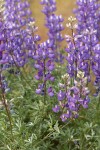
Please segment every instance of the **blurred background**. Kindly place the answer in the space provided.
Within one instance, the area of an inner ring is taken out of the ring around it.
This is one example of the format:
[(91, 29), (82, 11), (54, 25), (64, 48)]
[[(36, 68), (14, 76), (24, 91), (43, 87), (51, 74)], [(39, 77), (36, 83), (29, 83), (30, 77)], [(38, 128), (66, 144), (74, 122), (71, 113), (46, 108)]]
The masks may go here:
[[(40, 1), (42, 0), (30, 0), (30, 5), (33, 15), (34, 19), (35, 17), (36, 22), (36, 26), (38, 26), (38, 33), (41, 37), (42, 41), (45, 41), (47, 38), (47, 31), (49, 31), (45, 28), (44, 23), (45, 25), (45, 16), (41, 11), (43, 7), (44, 6), (40, 4)], [(67, 20), (69, 16), (73, 16), (73, 10), (75, 7), (75, 0), (65, 0), (67, 1), (63, 0), (56, 0), (57, 4), (57, 9), (56, 14), (58, 15), (62, 15), (64, 19), (64, 23), (63, 23), (65, 28), (63, 32), (63, 35), (68, 34), (70, 34), (70, 30), (65, 26), (67, 22)]]

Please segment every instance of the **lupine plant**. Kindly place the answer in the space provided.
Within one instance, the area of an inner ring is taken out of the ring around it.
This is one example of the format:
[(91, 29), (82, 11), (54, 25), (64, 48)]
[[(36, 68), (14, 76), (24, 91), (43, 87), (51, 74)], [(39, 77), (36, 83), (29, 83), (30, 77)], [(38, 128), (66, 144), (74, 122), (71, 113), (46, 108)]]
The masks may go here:
[(4, 5), (5, 9), (3, 13), (4, 17), (5, 37), (6, 38), (5, 45), (5, 52), (6, 56), (4, 56), (4, 61), (8, 61), (8, 63), (13, 63), (15, 66), (15, 64), (20, 67), (23, 67), (28, 61), (28, 56), (32, 55), (35, 50), (35, 41), (41, 40), (40, 39), (37, 34), (37, 36), (32, 35), (35, 29), (32, 29), (36, 27), (34, 27), (32, 22), (34, 22), (34, 20), (31, 16), (32, 12), (30, 10), (28, 1), (23, 1), (25, 2), (19, 1), (15, 1), (17, 0), (11, 1), (7, 0)]
[[(59, 60), (60, 55), (63, 55), (61, 54), (60, 53), (59, 51), (60, 47), (60, 43), (63, 39), (61, 32), (64, 28), (62, 24), (61, 24), (64, 20), (62, 17), (62, 15), (57, 16), (55, 13), (56, 9), (57, 9), (56, 6), (56, 2), (55, 0), (51, 0), (45, 1), (47, 0), (41, 0), (41, 4), (44, 5), (42, 12), (46, 15), (46, 22), (45, 26), (49, 29), (48, 35), (51, 47), (54, 52), (55, 50), (55, 56), (56, 54), (55, 58), (56, 56), (56, 62), (58, 58)], [(63, 57), (62, 58), (63, 60)]]
[(10, 111), (7, 100), (6, 99), (6, 93), (10, 91), (10, 89), (6, 80), (3, 74), (5, 60), (3, 61), (2, 59), (4, 55), (3, 55), (5, 40), (4, 23), (3, 25), (4, 21), (3, 16), (4, 7), (3, 9), (4, 1), (2, 1), (0, 5), (0, 94), (1, 98), (0, 96), (1, 100), (1, 103), (4, 107), (6, 111), (7, 116), (10, 124), (11, 133), (12, 135), (12, 123), (11, 118)]
[(71, 119), (77, 118), (79, 114), (80, 109), (84, 108), (88, 108), (88, 105), (89, 101), (90, 101), (88, 96), (89, 92), (88, 88), (86, 87), (87, 81), (86, 76), (84, 79), (84, 73), (80, 71), (79, 71), (77, 75), (77, 80), (74, 80), (74, 86), (71, 85), (71, 80), (69, 75), (67, 74), (66, 74), (62, 76), (63, 82), (64, 83), (59, 83), (59, 86), (61, 89), (57, 95), (59, 103), (60, 104), (54, 106), (53, 111), (57, 113), (57, 112), (61, 112), (62, 115), (59, 117), (63, 120), (61, 121), (65, 121), (70, 118)]
[[(77, 21), (78, 19), (77, 31), (79, 35), (82, 35), (82, 37), (79, 43), (78, 42), (78, 47), (79, 55), (78, 53), (79, 63), (79, 68), (85, 72), (85, 76), (89, 77), (88, 78), (88, 81), (91, 80), (91, 70), (93, 70), (94, 75), (95, 73), (96, 81), (97, 85), (100, 85), (100, 78), (99, 80), (100, 74), (100, 70), (99, 68), (100, 64), (99, 60), (100, 50), (97, 49), (100, 49), (99, 38), (99, 32), (98, 34), (100, 27), (99, 18), (100, 14), (99, 12), (100, 8), (100, 4), (98, 0), (91, 0), (87, 1), (83, 0), (84, 1), (78, 0), (77, 1), (78, 8), (75, 10)], [(78, 13), (79, 12), (81, 13)], [(98, 88), (99, 90), (99, 87)]]
[[(65, 39), (60, 32), (65, 29), (62, 24), (64, 18), (60, 15), (56, 14), (56, 0), (40, 0), (43, 7), (42, 11), (45, 15), (45, 27), (48, 28), (48, 39), (42, 43), (43, 39), (35, 32), (39, 29), (35, 24), (35, 20), (32, 14), (28, 0), (1, 0), (0, 3), (0, 150), (54, 150), (86, 150), (84, 149), (93, 150), (100, 150), (100, 117), (99, 119), (100, 113), (100, 0), (77, 0), (76, 3), (77, 6), (74, 12), (75, 17), (70, 16), (67, 21), (66, 28), (70, 31), (70, 35), (65, 31)], [(63, 57), (60, 44), (61, 45), (62, 40), (66, 40), (66, 44), (63, 49), (64, 53), (64, 57)], [(61, 65), (58, 60), (62, 62), (63, 58), (67, 59), (63, 61), (64, 65)]]
[(47, 93), (47, 91), (48, 91), (49, 96), (53, 96), (54, 94), (51, 86), (50, 88), (49, 86), (48, 90), (47, 89), (47, 82), (48, 80), (52, 82), (54, 81), (54, 77), (52, 75), (52, 71), (53, 71), (55, 66), (53, 61), (55, 57), (54, 53), (50, 47), (49, 46), (49, 40), (46, 42), (42, 43), (39, 45), (38, 46), (38, 50), (37, 50), (35, 55), (34, 56), (35, 62), (34, 66), (38, 71), (36, 75), (35, 74), (35, 79), (38, 80), (42, 81), (42, 83), (38, 85), (38, 89), (36, 89), (36, 93), (39, 94), (40, 94), (44, 95), (44, 99)]
[(76, 28), (77, 24), (75, 24), (75, 22), (76, 18), (75, 18), (71, 16), (71, 17), (68, 18), (69, 23), (66, 24), (66, 25), (71, 31), (71, 36), (69, 35), (65, 35), (66, 43), (67, 41), (67, 46), (66, 51), (68, 54), (66, 58), (67, 62), (68, 62), (67, 67), (67, 72), (70, 76), (71, 77), (77, 78), (75, 77), (77, 77), (78, 63), (78, 51), (77, 44), (79, 36), (78, 35), (74, 33), (74, 31)]

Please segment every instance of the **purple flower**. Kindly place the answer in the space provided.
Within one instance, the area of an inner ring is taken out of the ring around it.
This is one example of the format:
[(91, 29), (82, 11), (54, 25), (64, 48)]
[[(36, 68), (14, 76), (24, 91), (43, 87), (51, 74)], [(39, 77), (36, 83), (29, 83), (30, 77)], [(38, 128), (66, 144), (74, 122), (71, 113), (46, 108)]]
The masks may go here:
[(51, 109), (56, 113), (58, 113), (60, 110), (60, 106), (56, 105), (54, 105), (56, 106)]
[(88, 108), (88, 105), (90, 101), (89, 97), (86, 97), (83, 101), (83, 106), (84, 108)]
[(41, 94), (41, 89), (36, 89), (36, 94)]
[(64, 100), (65, 96), (65, 92), (64, 92), (60, 90), (58, 94), (57, 95), (59, 101), (60, 101)]
[(54, 92), (52, 88), (53, 87), (49, 87), (47, 91), (49, 96), (52, 97), (54, 96)]
[(63, 122), (64, 122), (69, 118), (71, 118), (71, 114), (70, 111), (66, 111), (68, 112), (66, 114), (62, 114), (60, 117)]
[(39, 84), (37, 89), (36, 90), (36, 94), (39, 94), (44, 95), (44, 84)]
[(55, 78), (56, 77), (51, 76), (50, 79), (51, 82), (54, 82)]
[(75, 95), (78, 95), (80, 91), (79, 88), (78, 88), (74, 86), (70, 89)]

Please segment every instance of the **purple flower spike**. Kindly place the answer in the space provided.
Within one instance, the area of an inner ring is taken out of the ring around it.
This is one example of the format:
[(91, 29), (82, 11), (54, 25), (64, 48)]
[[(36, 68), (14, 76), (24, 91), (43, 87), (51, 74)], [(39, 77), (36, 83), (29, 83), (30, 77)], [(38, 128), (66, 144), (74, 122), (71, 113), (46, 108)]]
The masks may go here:
[(59, 88), (64, 90), (60, 90), (58, 94), (57, 95), (59, 103), (60, 108), (63, 113), (60, 117), (63, 122), (64, 122), (68, 119), (70, 119), (77, 118), (79, 115), (80, 108), (82, 108), (82, 107), (86, 109), (87, 107), (88, 109), (88, 105), (90, 101), (90, 100), (88, 96), (89, 95), (89, 91), (87, 87), (86, 88), (87, 82), (87, 77), (84, 77), (84, 72), (80, 71), (77, 72), (77, 77), (75, 81), (74, 79), (74, 86), (71, 85), (71, 81), (70, 81), (71, 79), (69, 75), (68, 74), (68, 73), (62, 76), (63, 82), (65, 83), (61, 84), (63, 83), (58, 84), (60, 85)]
[[(63, 39), (62, 36), (61, 32), (64, 28), (62, 24), (63, 20), (62, 16), (60, 15), (58, 16), (53, 13), (56, 11), (56, 2), (55, 0), (51, 0), (45, 1), (47, 0), (41, 0), (41, 4), (44, 5), (42, 12), (46, 15), (46, 23), (45, 25), (48, 29), (49, 30), (48, 35), (49, 39), (48, 41), (48, 45), (54, 52), (55, 50), (55, 56), (58, 57), (58, 56), (60, 57), (58, 52), (57, 49), (59, 49), (60, 45), (59, 43), (62, 42)], [(60, 60), (62, 62), (63, 57), (61, 57)], [(51, 53), (50, 56), (51, 58)], [(56, 59), (58, 59), (57, 57)]]
[[(54, 63), (53, 59), (54, 59), (54, 53), (51, 49), (50, 47), (49, 49), (48, 41), (48, 39), (46, 42), (42, 43), (39, 45), (38, 44), (38, 49), (37, 49), (35, 54), (34, 55), (35, 63), (34, 67), (36, 67), (34, 68), (38, 70), (38, 74), (36, 76), (35, 74), (35, 79), (40, 80), (43, 82), (44, 86), (42, 91), (44, 91), (44, 94), (42, 95), (46, 96), (47, 92), (49, 96), (52, 97), (54, 94), (53, 90), (51, 89), (53, 88), (49, 89), (52, 91), (49, 91), (47, 89), (46, 83), (47, 85), (47, 81), (52, 81), (52, 82), (54, 81), (54, 77), (52, 75), (52, 71), (53, 71), (55, 66)], [(51, 57), (50, 58), (50, 54), (53, 54)]]
[[(33, 37), (33, 33), (36, 29), (34, 24), (34, 20), (31, 16), (32, 12), (30, 10), (30, 6), (27, 0), (25, 1), (19, 0), (15, 1), (17, 0), (5, 0), (5, 2), (3, 6), (5, 8), (2, 14), (2, 20), (3, 20), (0, 24), (0, 26), (3, 25), (1, 29), (0, 40), (3, 40), (4, 38), (4, 42), (0, 43), (0, 51), (3, 50), (4, 52), (2, 55), (5, 55), (7, 52), (7, 58), (6, 56), (3, 60), (3, 56), (2, 57), (1, 63), (11, 63), (13, 59), (13, 66), (16, 63), (17, 66), (22, 67), (28, 62), (30, 56), (32, 58), (34, 54), (34, 52), (36, 48), (36, 42), (40, 39), (38, 35), (34, 35)], [(1, 17), (1, 13), (0, 12), (0, 17)], [(1, 21), (1, 19), (0, 18), (0, 23)]]
[(77, 21), (78, 19), (77, 30), (77, 34), (82, 35), (81, 40), (76, 39), (77, 46), (78, 52), (78, 59), (79, 57), (78, 64), (78, 69), (79, 69), (85, 72), (85, 76), (87, 76), (89, 83), (91, 80), (91, 76), (90, 70), (92, 70), (95, 76), (96, 77), (97, 77), (97, 73), (100, 77), (100, 74), (98, 74), (100, 72), (98, 66), (100, 66), (99, 56), (100, 54), (100, 43), (99, 45), (100, 39), (100, 4), (98, 0), (91, 0), (85, 1), (77, 0), (77, 2), (78, 8), (74, 11), (76, 15)]

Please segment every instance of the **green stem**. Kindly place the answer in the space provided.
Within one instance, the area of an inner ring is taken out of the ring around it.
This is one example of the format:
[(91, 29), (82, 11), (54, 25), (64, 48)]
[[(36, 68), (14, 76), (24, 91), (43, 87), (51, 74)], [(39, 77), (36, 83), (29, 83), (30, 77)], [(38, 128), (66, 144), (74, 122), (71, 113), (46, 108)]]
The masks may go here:
[(12, 121), (10, 111), (8, 106), (6, 102), (4, 93), (2, 93), (2, 101), (4, 106), (9, 120), (11, 132), (11, 135), (13, 135), (12, 130)]
[(1, 92), (2, 102), (5, 108), (8, 118), (10, 124), (11, 134), (12, 135), (13, 135), (12, 130), (12, 121), (10, 111), (8, 106), (6, 102), (5, 95), (2, 83), (2, 81), (1, 77), (2, 79), (1, 74), (1, 70), (0, 72), (0, 82)]
[(100, 106), (100, 95), (99, 93), (98, 102), (99, 103), (98, 106)]
[[(71, 21), (71, 26), (72, 26), (71, 30), (73, 43), (74, 44), (74, 48), (77, 49), (76, 46), (74, 38), (74, 32), (73, 27), (73, 23)], [(77, 60), (78, 59), (74, 60), (74, 62), (76, 69), (74, 78), (76, 79), (77, 77)], [(75, 56), (77, 57), (76, 53)]]
[(45, 58), (43, 64), (44, 62), (44, 80), (43, 78), (44, 86), (44, 103), (46, 99), (46, 78), (45, 80), (46, 74), (46, 69), (45, 64), (46, 66), (45, 62), (46, 64), (45, 60)]

